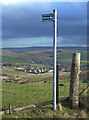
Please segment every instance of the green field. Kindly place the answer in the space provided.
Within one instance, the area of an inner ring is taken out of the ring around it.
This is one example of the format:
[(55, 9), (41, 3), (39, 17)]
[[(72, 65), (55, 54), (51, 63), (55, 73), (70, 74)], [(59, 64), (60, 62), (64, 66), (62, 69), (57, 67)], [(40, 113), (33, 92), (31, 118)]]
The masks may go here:
[(5, 61), (9, 62), (10, 63), (14, 63), (12, 64), (17, 63), (25, 63), (26, 61), (22, 59), (23, 60), (15, 58), (7, 56), (2, 56), (2, 60)]
[[(34, 64), (38, 64), (38, 63), (43, 66), (44, 65), (52, 65), (53, 63), (53, 51), (51, 50), (45, 50), (43, 51), (37, 51), (25, 53), (15, 53), (6, 51), (2, 51), (2, 60), (5, 61), (12, 63), (13, 65), (18, 64), (32, 64), (29, 62), (27, 62), (32, 60), (36, 63)], [(80, 52), (81, 54), (81, 64), (87, 64), (87, 56), (88, 52), (86, 51), (70, 50), (62, 50), (61, 52), (57, 52), (58, 60), (57, 58), (58, 62), (59, 63), (64, 64), (69, 63), (67, 64), (71, 64), (72, 58), (72, 54), (76, 52)]]
[[(13, 83), (3, 82), (2, 85), (2, 94), (3, 98), (2, 101), (3, 99), (2, 109), (8, 109), (9, 102), (10, 103), (11, 103), (13, 107), (13, 108), (22, 107), (20, 106), (25, 106), (38, 103), (40, 102), (49, 101), (47, 100), (52, 100), (53, 91), (52, 87), (53, 89), (53, 84), (51, 83), (33, 83), (23, 84)], [(69, 95), (69, 84), (70, 86), (69, 81), (68, 83), (64, 83), (65, 86), (64, 87), (62, 86), (59, 87), (59, 93), (60, 97), (68, 97)], [(82, 91), (87, 85), (87, 84), (80, 83), (80, 91)]]
[[(3, 109), (8, 109), (8, 105), (9, 103), (13, 104), (13, 108), (15, 104), (15, 107), (23, 106), (36, 103), (46, 101), (52, 99), (53, 91), (53, 82), (52, 84), (53, 78), (53, 74), (51, 73), (35, 74), (27, 73), (16, 71), (12, 68), (4, 68), (3, 70), (2, 68), (2, 73), (4, 73), (3, 77), (4, 76), (6, 76), (7, 79), (9, 74), (9, 78), (11, 76), (15, 77), (14, 78), (18, 76), (21, 78), (24, 78), (23, 81), (29, 81), (29, 82), (25, 84), (21, 84), (20, 82), (15, 83), (13, 82), (6, 82), (4, 79), (2, 82), (2, 87), (3, 103)], [(59, 89), (59, 93), (60, 97), (65, 97), (69, 96), (70, 77), (70, 72), (59, 72), (60, 80), (59, 82), (64, 84), (64, 86), (60, 86)], [(87, 74), (86, 72), (80, 75), (80, 88), (79, 90), (81, 91), (88, 85), (86, 84), (81, 83), (83, 80), (87, 78)], [(44, 80), (48, 81), (46, 82), (48, 83), (44, 83)], [(8, 99), (5, 99), (6, 98)]]
[[(53, 74), (51, 73), (47, 73), (37, 74), (27, 73), (19, 71), (15, 71), (15, 67), (11, 67), (13, 68), (3, 68), (2, 71), (2, 110), (6, 110), (9, 109), (9, 103), (12, 104), (12, 109), (19, 107), (25, 106), (42, 102), (50, 100), (54, 99), (53, 98)], [(13, 64), (14, 65), (22, 64), (25, 65), (30, 65), (36, 67), (44, 67), (48, 68), (52, 67), (53, 63), (53, 54), (52, 50), (48, 50), (46, 51), (37, 51), (25, 53), (16, 53), (4, 51), (3, 52), (2, 60)], [(88, 112), (84, 106), (84, 109), (80, 108), (77, 110), (73, 110), (69, 109), (69, 107), (68, 103), (63, 104), (63, 112), (61, 112), (57, 109), (55, 112), (52, 110), (53, 106), (51, 105), (46, 106), (29, 110), (14, 113), (11, 115), (7, 114), (2, 117), (5, 118), (42, 118), (53, 118), (57, 117), (60, 118), (64, 116), (64, 118), (66, 118), (63, 114), (68, 113), (71, 118), (74, 116), (76, 116), (82, 110), (84, 110), (88, 115), (89, 111), (88, 109)], [(72, 58), (72, 53), (76, 52), (80, 52), (82, 53), (81, 60), (81, 64), (84, 65), (88, 63), (89, 61), (87, 61), (87, 51), (79, 51), (63, 50), (62, 52), (58, 52), (58, 63), (62, 65), (68, 66), (71, 64)], [(70, 72), (59, 72), (60, 83), (64, 84), (64, 86), (59, 86), (59, 96), (62, 97), (67, 97), (69, 96), (70, 78)], [(84, 71), (80, 74), (80, 80), (79, 93), (85, 88), (86, 88), (88, 84), (86, 83), (82, 83), (83, 79), (87, 79), (87, 73), (88, 72)], [(20, 78), (20, 80), (16, 82), (12, 81), (13, 82), (9, 82), (6, 80), (11, 79), (18, 79), (16, 78)], [(27, 61), (31, 61), (32, 59), (35, 63), (33, 64)], [(86, 93), (84, 97), (86, 98), (87, 94)], [(74, 114), (75, 112), (77, 114), (75, 115)], [(46, 81), (46, 83), (43, 82)], [(89, 96), (89, 91), (88, 94)], [(23, 85), (22, 83), (23, 81)]]
[[(29, 105), (34, 104), (41, 102), (48, 101), (48, 100), (52, 100), (53, 96), (53, 88), (52, 90), (53, 84), (51, 83), (32, 83), (24, 84), (12, 83), (2, 82), (2, 88), (3, 86), (2, 93), (2, 110), (5, 110), (9, 108), (9, 103), (13, 104), (12, 105), (13, 110), (15, 108)], [(55, 114), (55, 111), (53, 114), (52, 105), (48, 105), (48, 106), (37, 108), (25, 111), (19, 112), (14, 113), (11, 115), (8, 114), (3, 116), (5, 118), (16, 118), (17, 115), (17, 118), (24, 118), (22, 117), (30, 118), (28, 117), (32, 118), (35, 117), (39, 118), (39, 117), (41, 118), (50, 117), (52, 116), (46, 115), (48, 116), (44, 115), (47, 114), (47, 110), (48, 112), (49, 110), (51, 115), (57, 114), (56, 115), (57, 118), (59, 114), (60, 116), (59, 118), (64, 116), (62, 116), (60, 115), (60, 111), (57, 110)], [(69, 83), (64, 83), (65, 87), (60, 86), (59, 89), (59, 96), (61, 97), (65, 97), (69, 96)], [(79, 111), (70, 110), (67, 104), (63, 104), (64, 107), (62, 108), (64, 109), (62, 114), (66, 113), (66, 112), (71, 115), (75, 112), (77, 112), (77, 113), (81, 111), (81, 109), (77, 110)], [(84, 84), (80, 83), (80, 85), (79, 92), (83, 90), (87, 85), (88, 84)], [(38, 114), (38, 112), (40, 109), (40, 114)], [(46, 114), (43, 115), (43, 112)], [(22, 115), (25, 114), (25, 116)]]

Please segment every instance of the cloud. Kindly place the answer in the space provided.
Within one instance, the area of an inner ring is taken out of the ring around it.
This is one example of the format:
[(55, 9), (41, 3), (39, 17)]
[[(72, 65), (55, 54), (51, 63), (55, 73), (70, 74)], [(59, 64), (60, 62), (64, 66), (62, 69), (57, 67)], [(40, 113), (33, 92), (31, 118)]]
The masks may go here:
[(4, 4), (8, 5), (9, 4), (16, 3), (29, 2), (88, 2), (88, 0), (12, 0), (14, 1), (10, 0), (1, 0), (1, 3)]
[[(3, 48), (10, 47), (25, 47), (38, 46), (52, 46), (53, 44), (53, 38), (51, 37), (40, 37), (36, 38), (32, 37), (33, 38), (29, 37), (31, 38), (14, 38), (6, 39), (3, 41), (2, 42), (2, 46)], [(13, 42), (14, 41), (16, 42)]]
[[(39, 46), (53, 46), (53, 38), (51, 37), (36, 37), (38, 38), (34, 37), (30, 38), (32, 37), (28, 38), (14, 38), (6, 39), (2, 41), (2, 46), (3, 48), (12, 47), (24, 47)], [(59, 36), (57, 39), (57, 45), (60, 46), (86, 46), (87, 44), (87, 36)]]
[(72, 45), (73, 46), (74, 45), (78, 46), (87, 45), (87, 35), (84, 36), (80, 35), (78, 36), (66, 36), (62, 37), (61, 42), (60, 39), (59, 37), (58, 41), (60, 41), (60, 43), (57, 44), (59, 45), (63, 46), (61, 45), (67, 45), (71, 46)]
[[(53, 12), (51, 11), (55, 8), (56, 8), (58, 13), (58, 36), (64, 39), (64, 41), (68, 40), (69, 44), (70, 42), (71, 41), (67, 39), (71, 38), (74, 40), (72, 36), (85, 36), (87, 32), (86, 28), (87, 26), (87, 11), (86, 13), (87, 7), (87, 3), (65, 3), (61, 2), (55, 3), (57, 2), (52, 3), (48, 2), (34, 3), (30, 2), (28, 3), (24, 2), (26, 3), (20, 3), (7, 5), (3, 5), (2, 8), (2, 35), (3, 41), (7, 41), (6, 40), (10, 42), (11, 40), (13, 41), (17, 39), (21, 41), (20, 39), (23, 39), (23, 42), (25, 39), (25, 42), (29, 40), (27, 39), (31, 40), (32, 38), (37, 39), (35, 38), (39, 39), (43, 37), (45, 37), (47, 41), (48, 39), (53, 37), (53, 23), (51, 22), (41, 22), (41, 14)], [(43, 39), (44, 43), (43, 41), (42, 44), (45, 43), (46, 46), (45, 39)], [(61, 43), (63, 44), (67, 43), (65, 42)], [(74, 43), (72, 40), (71, 42)], [(2, 42), (5, 43), (7, 42)], [(23, 43), (25, 44), (24, 41)], [(78, 38), (79, 40), (79, 37)], [(16, 42), (17, 44), (17, 41)], [(39, 46), (39, 43), (38, 44)]]

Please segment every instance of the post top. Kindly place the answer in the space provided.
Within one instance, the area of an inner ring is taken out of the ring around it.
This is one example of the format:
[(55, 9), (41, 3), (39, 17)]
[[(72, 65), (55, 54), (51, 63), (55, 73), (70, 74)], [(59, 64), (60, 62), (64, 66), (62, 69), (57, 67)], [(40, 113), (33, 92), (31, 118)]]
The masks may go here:
[(82, 54), (78, 52), (72, 54), (78, 55)]
[(57, 9), (53, 9), (53, 12), (57, 11)]

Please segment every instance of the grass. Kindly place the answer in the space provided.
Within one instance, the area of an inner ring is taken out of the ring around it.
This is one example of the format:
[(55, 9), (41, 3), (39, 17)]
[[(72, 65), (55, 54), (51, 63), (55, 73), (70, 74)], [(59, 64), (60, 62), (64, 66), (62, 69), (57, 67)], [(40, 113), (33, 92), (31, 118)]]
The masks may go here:
[[(3, 89), (2, 93), (3, 97), (3, 106), (2, 108), (4, 109), (8, 109), (8, 104), (10, 103), (12, 104), (14, 108), (33, 104), (40, 102), (42, 102), (52, 99), (52, 83), (46, 83), (48, 84), (40, 83), (31, 83), (25, 84), (11, 83), (3, 82), (3, 86), (2, 84)], [(6, 100), (4, 99), (7, 98)]]
[[(5, 61), (9, 62), (13, 64), (24, 64), (22, 63), (27, 64), (31, 64), (31, 63), (27, 61), (31, 61), (31, 60), (35, 62), (35, 63), (34, 65), (39, 63), (40, 61), (40, 64), (39, 64), (41, 67), (45, 65), (53, 65), (53, 56), (52, 58), (53, 54), (53, 52), (51, 49), (50, 52), (40, 51), (36, 52), (38, 51), (27, 53), (16, 53), (10, 52), (9, 55), (7, 51), (7, 53), (5, 52), (1, 52), (3, 53), (2, 56), (2, 60)], [(76, 52), (80, 52), (81, 54), (81, 64), (87, 64), (87, 56), (88, 52), (86, 51), (71, 50), (64, 50), (61, 52), (56, 53), (58, 54), (58, 62), (64, 64), (68, 63), (69, 65), (71, 62), (72, 58), (72, 54)]]
[[(34, 83), (30, 82), (31, 83), (24, 84), (9, 82), (2, 81), (2, 101), (3, 101), (2, 105), (2, 109), (4, 110), (8, 109), (9, 102), (10, 103), (11, 103), (13, 109), (19, 107), (25, 106), (33, 104), (50, 100), (53, 98), (53, 82), (52, 84), (53, 75), (52, 73), (48, 74), (49, 73), (41, 74), (37, 75), (37, 74), (26, 73), (18, 71), (16, 71), (12, 68), (6, 68), (1, 70), (4, 76), (12, 76), (16, 77), (18, 76), (22, 78), (24, 78), (24, 80), (30, 80), (34, 81)], [(68, 103), (64, 103), (66, 104), (63, 104), (63, 112), (61, 112), (57, 109), (55, 112), (52, 110), (53, 106), (51, 105), (46, 106), (29, 110), (27, 110), (19, 112), (14, 113), (11, 115), (8, 114), (3, 116), (3, 118), (56, 118), (54, 117), (63, 118), (63, 117), (65, 118), (69, 116), (65, 116), (65, 113), (69, 114), (69, 115), (71, 118), (76, 116), (82, 109), (76, 110), (70, 110), (69, 107)], [(3, 60), (9, 62), (10, 62), (13, 64), (29, 64), (27, 60), (39, 61), (40, 59), (41, 63), (39, 64), (35, 62), (35, 64), (31, 64), (33, 66), (35, 66), (44, 67), (45, 65), (49, 67), (53, 64), (52, 57), (48, 57), (53, 55), (52, 51), (50, 51), (50, 53), (45, 52), (41, 53), (39, 50), (39, 53), (23, 53), (9, 54), (9, 57), (6, 53), (5, 56), (3, 53)], [(59, 88), (59, 96), (61, 97), (65, 97), (69, 96), (70, 78), (70, 73), (68, 72), (61, 72), (59, 73), (60, 79), (60, 83), (63, 83), (65, 87), (61, 86)], [(58, 53), (59, 59), (58, 57), (58, 61), (62, 64), (70, 64), (72, 59), (72, 53), (76, 52), (80, 52), (78, 51), (63, 50), (62, 52)], [(79, 92), (80, 92), (88, 85), (86, 84), (81, 82), (87, 77), (86, 74), (82, 74), (80, 77), (80, 83)], [(87, 51), (80, 51), (82, 54), (82, 58), (81, 63), (83, 64), (87, 64)], [(47, 80), (47, 83), (43, 83), (42, 80)], [(49, 77), (51, 80), (51, 82), (49, 82)], [(41, 80), (41, 82), (38, 82), (38, 80)], [(84, 110), (86, 111), (85, 107)], [(87, 95), (86, 93), (85, 96)], [(76, 115), (73, 114), (75, 113)]]
[(10, 63), (25, 63), (27, 61), (24, 60), (11, 57), (7, 56), (2, 56), (2, 60), (5, 61), (9, 62)]
[[(53, 86), (52, 82), (50, 83), (34, 83), (22, 84), (10, 82), (4, 82), (3, 80), (2, 85), (2, 94), (3, 102), (2, 109), (8, 109), (8, 106), (10, 102), (13, 106), (13, 108), (24, 106), (25, 106), (41, 102), (47, 101), (52, 99), (53, 91)], [(69, 95), (69, 88), (70, 84), (69, 82), (67, 83), (63, 83), (65, 86), (64, 87), (62, 86), (59, 87), (59, 93), (60, 97), (68, 97)], [(87, 84), (84, 84), (84, 86), (81, 82), (80, 84), (80, 93), (85, 87), (86, 89)], [(6, 98), (8, 99), (5, 99)]]
[[(63, 106), (63, 108), (62, 106), (63, 110), (61, 113), (61, 111), (57, 109), (58, 110), (54, 111), (51, 109), (53, 108), (52, 105), (48, 105), (43, 107), (37, 108), (36, 108), (28, 110), (17, 112), (10, 115), (11, 114), (5, 115), (4, 114), (4, 118), (21, 118), (19, 119), (23, 118), (24, 119), (29, 118), (33, 118), (34, 119), (35, 118), (37, 120), (42, 119), (42, 118), (46, 120), (47, 117), (47, 119), (52, 118), (52, 119), (56, 118), (60, 119), (61, 118), (67, 119), (68, 118), (73, 119), (71, 118), (76, 118), (77, 114), (80, 113), (81, 113), (81, 109), (79, 110), (71, 110)], [(82, 115), (82, 119), (84, 117), (85, 119), (85, 116)], [(83, 111), (84, 113), (84, 110)]]
[(84, 62), (82, 59), (81, 64), (89, 64), (89, 61), (85, 60)]
[[(44, 106), (32, 109), (22, 111), (13, 113), (14, 114), (7, 114), (2, 117), (5, 118), (16, 118), (25, 119), (30, 118), (40, 120), (40, 119), (44, 119), (48, 118), (47, 119), (51, 118), (55, 119), (53, 118), (59, 118), (57, 119), (63, 118), (61, 119), (65, 118), (64, 119), (70, 118), (71, 120), (72, 118), (76, 119), (79, 118), (77, 119), (89, 118), (89, 111), (84, 107), (86, 106), (80, 107), (81, 108), (74, 110), (76, 109), (70, 109), (69, 107), (69, 103), (67, 102), (63, 102), (62, 105), (62, 111), (59, 110), (57, 106), (57, 108), (56, 111), (53, 111), (53, 106), (51, 104), (49, 105)], [(86, 102), (85, 99), (84, 102)]]
[(58, 54), (58, 61), (64, 64), (65, 63), (66, 64), (67, 63), (71, 63), (72, 59), (72, 54), (77, 52), (81, 53), (81, 61), (82, 65), (83, 63), (87, 64), (87, 56), (88, 52), (87, 54), (88, 51), (84, 51), (72, 50), (63, 50), (62, 52)]
[[(49, 73), (42, 74), (36, 75), (38, 74), (32, 74), (16, 71), (15, 72), (13, 68), (7, 69), (6, 67), (4, 70), (3, 68), (3, 73), (7, 74), (5, 75), (10, 75), (15, 77), (18, 76), (24, 76), (28, 78), (33, 79), (35, 82), (33, 83), (29, 82), (31, 83), (24, 84), (9, 82), (2, 81), (2, 109), (4, 110), (9, 109), (9, 102), (10, 104), (11, 102), (13, 110), (15, 108), (29, 105), (50, 100), (54, 99), (53, 98), (53, 83), (48, 81), (47, 82), (47, 83), (40, 82), (36, 82), (37, 80), (41, 79), (45, 79), (51, 77), (51, 79), (53, 75), (52, 73), (48, 74)], [(49, 105), (42, 107), (29, 110), (22, 111), (14, 113), (11, 115), (8, 114), (3, 116), (3, 118), (52, 118), (56, 117), (61, 118), (65, 117), (64, 118), (69, 117), (64, 115), (67, 113), (71, 117), (75, 117), (75, 115), (74, 113), (78, 114), (82, 109), (77, 110), (70, 110), (69, 107), (68, 103), (63, 104), (63, 112), (61, 112), (57, 109), (55, 112), (52, 110), (53, 106), (51, 105)], [(68, 72), (60, 72), (60, 83), (62, 83), (65, 85), (59, 87), (59, 96), (61, 97), (65, 97), (69, 96), (70, 79), (68, 78), (70, 75), (70, 73)], [(81, 75), (79, 91), (80, 93), (85, 87), (86, 89), (87, 85), (86, 83), (82, 83), (82, 80), (86, 78), (87, 77), (85, 73)], [(87, 95), (86, 93), (85, 96)], [(84, 109), (85, 111), (85, 108)]]
[(31, 66), (36, 67), (43, 68), (47, 68), (52, 67), (50, 65), (42, 64), (30, 64)]
[[(35, 82), (38, 81), (36, 82), (41, 81), (45, 81), (43, 80), (52, 81), (53, 79), (53, 75), (54, 74), (50, 73), (36, 74), (28, 73), (17, 71), (15, 71), (15, 68), (3, 68), (2, 70), (3, 76), (7, 76), (8, 79), (8, 75), (11, 76), (15, 77), (19, 76), (20, 78), (25, 80), (26, 78), (26, 80)], [(59, 72), (60, 76), (60, 79), (64, 79), (65, 78), (70, 79), (68, 78), (70, 74), (69, 72)]]
[(49, 76), (52, 80), (52, 75), (53, 77), (52, 73), (49, 73), (37, 74), (28, 73), (17, 71), (16, 72), (14, 68), (3, 68), (2, 70), (3, 76), (7, 76), (8, 79), (8, 75), (11, 76), (15, 77), (19, 76), (20, 78), (25, 80), (26, 78), (26, 80), (35, 81), (35, 82), (43, 79), (44, 81), (45, 78), (49, 78)]

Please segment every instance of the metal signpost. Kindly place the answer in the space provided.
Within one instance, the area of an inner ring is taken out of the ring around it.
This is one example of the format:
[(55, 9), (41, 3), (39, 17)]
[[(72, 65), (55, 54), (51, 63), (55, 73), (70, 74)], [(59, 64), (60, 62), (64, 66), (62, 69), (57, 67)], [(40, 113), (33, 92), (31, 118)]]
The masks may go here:
[(53, 37), (53, 110), (56, 110), (56, 45), (57, 41), (56, 43), (57, 39), (57, 9), (56, 11), (54, 8), (53, 13), (47, 14), (42, 14), (42, 22), (54, 21), (53, 22), (53, 32), (54, 30)]

